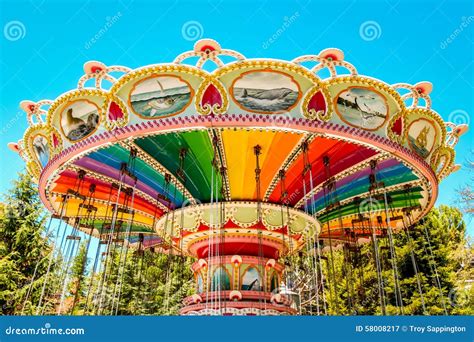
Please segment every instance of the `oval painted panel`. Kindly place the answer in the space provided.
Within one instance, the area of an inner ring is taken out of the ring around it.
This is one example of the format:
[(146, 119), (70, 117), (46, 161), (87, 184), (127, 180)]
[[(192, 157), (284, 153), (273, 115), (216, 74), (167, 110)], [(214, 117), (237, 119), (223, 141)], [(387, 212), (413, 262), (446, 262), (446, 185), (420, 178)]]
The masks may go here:
[(50, 158), (50, 151), (48, 141), (46, 137), (42, 135), (38, 135), (33, 138), (33, 149), (39, 162), (42, 166), (44, 168), (47, 164)]
[(431, 152), (434, 146), (436, 139), (436, 129), (433, 123), (426, 119), (417, 119), (412, 122), (409, 126), (407, 132), (407, 137), (408, 143), (411, 149), (423, 158), (426, 158)]
[(71, 141), (75, 142), (83, 139), (93, 133), (98, 128), (100, 119), (98, 107), (92, 102), (85, 100), (79, 100), (68, 103), (61, 112), (60, 121), (61, 129), (64, 135)]
[(291, 110), (297, 103), (301, 95), (299, 87), (292, 77), (284, 73), (268, 70), (252, 71), (244, 73), (238, 78), (234, 82), (231, 88), (231, 94), (238, 105), (245, 110), (257, 113), (279, 113)]
[(446, 165), (447, 159), (446, 155), (441, 155), (438, 162), (435, 173), (438, 175), (442, 172)]
[(335, 100), (335, 109), (341, 120), (350, 125), (359, 128), (372, 131), (377, 129), (384, 125), (388, 118), (389, 114), (388, 106), (385, 98), (378, 92), (372, 89), (363, 87), (349, 87), (338, 94)]
[(129, 104), (133, 112), (140, 117), (148, 119), (160, 118), (178, 114), (182, 112), (190, 104), (193, 93), (189, 84), (180, 78), (175, 76), (152, 76), (138, 82), (134, 85), (129, 97)]

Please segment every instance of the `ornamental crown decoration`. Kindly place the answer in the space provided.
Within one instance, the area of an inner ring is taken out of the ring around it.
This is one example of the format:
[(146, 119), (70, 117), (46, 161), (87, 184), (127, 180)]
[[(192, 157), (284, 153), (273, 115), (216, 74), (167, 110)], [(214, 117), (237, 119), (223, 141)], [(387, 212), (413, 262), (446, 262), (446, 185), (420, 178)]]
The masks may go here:
[[(454, 149), (460, 138), (468, 129), (467, 125), (444, 122), (439, 114), (433, 110), (430, 96), (433, 86), (430, 82), (387, 84), (375, 78), (359, 75), (355, 67), (346, 61), (342, 51), (334, 48), (325, 49), (316, 55), (305, 55), (289, 61), (270, 59), (249, 59), (236, 51), (224, 49), (214, 40), (204, 39), (195, 43), (193, 50), (181, 54), (171, 63), (157, 64), (134, 69), (92, 61), (85, 63), (84, 74), (79, 80), (76, 88), (61, 95), (54, 100), (22, 101), (19, 106), (25, 111), (29, 126), (22, 140), (7, 145), (23, 158), (30, 173), (38, 180), (49, 165), (67, 151), (76, 150), (77, 156), (100, 140), (111, 140), (118, 135), (129, 136), (141, 129), (146, 130), (154, 125), (184, 126), (203, 122), (205, 116), (211, 124), (214, 117), (225, 116), (236, 125), (245, 125), (245, 117), (257, 118), (268, 129), (276, 127), (292, 130), (296, 123), (315, 127), (317, 131), (325, 131), (325, 127), (338, 130), (344, 135), (358, 133), (366, 144), (370, 139), (376, 144), (382, 140), (408, 151), (423, 164), (428, 165), (438, 181), (460, 168), (454, 164), (455, 154)], [(286, 98), (283, 104), (262, 106), (254, 100), (265, 100), (268, 104)], [(147, 94), (159, 94), (156, 99), (144, 104)], [(168, 96), (170, 88), (178, 89), (179, 97)], [(265, 91), (255, 91), (259, 87)]]

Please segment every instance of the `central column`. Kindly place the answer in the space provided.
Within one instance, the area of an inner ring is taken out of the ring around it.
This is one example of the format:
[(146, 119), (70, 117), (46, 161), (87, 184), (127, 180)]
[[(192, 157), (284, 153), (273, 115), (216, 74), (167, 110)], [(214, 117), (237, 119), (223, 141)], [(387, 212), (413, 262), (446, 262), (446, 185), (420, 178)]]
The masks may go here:
[(196, 286), (196, 294), (186, 298), (184, 302), (185, 306), (180, 313), (184, 315), (269, 315), (296, 314), (297, 310), (291, 298), (279, 293), (279, 288), (283, 278), (284, 265), (276, 261), (280, 257), (281, 253), (287, 251), (281, 233), (270, 234), (261, 223), (244, 229), (229, 222), (214, 237), (206, 236), (189, 246), (189, 251), (200, 258), (192, 265)]
[[(182, 315), (290, 315), (298, 313), (296, 303), (284, 288), (285, 268), (281, 260), (287, 256), (298, 252), (305, 244), (308, 237), (315, 237), (319, 232), (321, 224), (313, 217), (297, 209), (275, 204), (238, 201), (230, 201), (217, 204), (201, 204), (184, 207), (162, 217), (156, 224), (155, 229), (172, 247), (176, 253), (193, 257), (197, 261), (192, 265), (197, 293), (184, 299), (185, 306), (181, 310)], [(256, 213), (259, 205), (260, 215)]]

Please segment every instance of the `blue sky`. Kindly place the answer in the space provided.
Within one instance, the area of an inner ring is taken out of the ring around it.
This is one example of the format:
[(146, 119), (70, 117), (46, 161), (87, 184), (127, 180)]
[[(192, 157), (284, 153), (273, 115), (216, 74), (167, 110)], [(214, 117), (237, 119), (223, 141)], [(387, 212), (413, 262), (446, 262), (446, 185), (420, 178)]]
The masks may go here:
[[(53, 99), (62, 93), (75, 87), (82, 72), (83, 63), (89, 60), (99, 60), (108, 65), (117, 64), (134, 68), (149, 64), (172, 61), (179, 53), (192, 49), (195, 39), (202, 37), (214, 38), (225, 48), (237, 50), (250, 58), (265, 57), (291, 59), (304, 54), (315, 54), (326, 47), (337, 47), (345, 52), (346, 59), (357, 67), (359, 73), (379, 78), (388, 83), (430, 81), (435, 85), (432, 94), (433, 108), (446, 120), (468, 123), (473, 112), (473, 50), (474, 10), (472, 1), (329, 1), (321, 2), (301, 0), (295, 1), (145, 1), (133, 0), (111, 1), (4, 1), (0, 2), (0, 23), (3, 33), (0, 39), (0, 148), (2, 159), (0, 166), (0, 193), (10, 187), (10, 182), (24, 166), (21, 159), (7, 149), (6, 143), (20, 139), (27, 126), (25, 115), (17, 106), (21, 100)], [(457, 202), (456, 189), (469, 181), (469, 175), (464, 169), (441, 182), (438, 204), (453, 204)], [(457, 163), (465, 164), (473, 150), (474, 129), (465, 135), (457, 146)], [(473, 222), (469, 226), (470, 235), (474, 234)]]

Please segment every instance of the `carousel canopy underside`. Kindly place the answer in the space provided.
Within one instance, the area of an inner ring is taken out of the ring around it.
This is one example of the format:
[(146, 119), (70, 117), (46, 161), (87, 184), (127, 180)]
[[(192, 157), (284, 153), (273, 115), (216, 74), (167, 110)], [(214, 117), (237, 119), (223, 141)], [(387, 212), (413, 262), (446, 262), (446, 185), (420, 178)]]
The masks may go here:
[[(106, 225), (113, 225), (114, 233), (145, 247), (164, 246), (184, 232), (178, 230), (170, 237), (157, 226), (157, 221), (180, 208), (218, 202), (281, 204), (316, 217), (321, 238), (346, 239), (349, 228), (362, 237), (367, 226), (391, 227), (396, 231), (419, 220), (434, 204), (437, 196), (438, 182), (459, 168), (454, 162), (454, 148), (467, 126), (444, 122), (431, 108), (432, 85), (428, 82), (388, 84), (376, 79), (358, 74), (356, 68), (344, 60), (344, 53), (337, 49), (326, 49), (315, 55), (302, 56), (290, 61), (266, 59), (248, 59), (238, 52), (221, 48), (217, 42), (207, 39), (196, 42), (193, 50), (179, 55), (172, 63), (152, 65), (133, 70), (122, 66), (109, 66), (93, 61), (86, 63), (76, 89), (63, 94), (54, 100), (23, 101), (20, 107), (26, 111), (29, 125), (23, 139), (8, 145), (24, 159), (28, 170), (38, 180), (41, 199), (54, 215), (95, 236), (107, 233)], [(120, 214), (120, 223), (113, 222), (111, 211)], [(214, 62), (214, 71), (203, 67)], [(221, 56), (235, 60), (226, 64)], [(197, 56), (197, 63), (184, 62)], [(261, 149), (257, 159), (254, 151), (257, 146)], [(291, 222), (281, 222), (282, 226), (291, 227)], [(88, 219), (94, 207), (93, 219)]]
[[(75, 185), (78, 177), (78, 170), (86, 170), (82, 193), (86, 193), (91, 183), (96, 185), (95, 197), (97, 201), (98, 216), (106, 216), (108, 198), (111, 186), (119, 177), (121, 166), (128, 161), (131, 147), (138, 150), (134, 172), (138, 179), (136, 187), (137, 191), (134, 201), (135, 216), (133, 221), (131, 243), (136, 242), (138, 233), (146, 234), (145, 247), (162, 243), (160, 236), (155, 236), (153, 228), (154, 216), (161, 217), (166, 211), (162, 208), (157, 208), (155, 199), (165, 192), (165, 169), (172, 174), (176, 183), (171, 183), (167, 191), (173, 209), (195, 203), (205, 203), (210, 202), (213, 152), (213, 135), (218, 134), (221, 142), (219, 152), (226, 166), (226, 174), (214, 174), (218, 188), (219, 200), (257, 201), (257, 196), (254, 178), (255, 168), (253, 148), (257, 143), (262, 147), (261, 164), (261, 187), (265, 202), (282, 203), (278, 172), (285, 164), (286, 174), (286, 189), (288, 193), (287, 205), (316, 215), (322, 226), (323, 236), (327, 225), (334, 231), (334, 238), (338, 235), (337, 231), (344, 227), (352, 227), (352, 222), (359, 214), (369, 210), (369, 206), (363, 207), (354, 198), (368, 198), (370, 185), (371, 161), (377, 160), (377, 180), (384, 183), (387, 194), (391, 200), (391, 209), (397, 210), (410, 206), (418, 206), (426, 193), (418, 176), (409, 168), (395, 158), (374, 149), (350, 142), (297, 131), (223, 128), (219, 129), (201, 129), (137, 137), (125, 143), (108, 146), (88, 153), (68, 165), (50, 185), (52, 205), (59, 212), (62, 196)], [(331, 211), (326, 210), (328, 200), (324, 193), (323, 183), (327, 180), (326, 169), (323, 163), (323, 157), (330, 158), (329, 171), (336, 179), (336, 194), (341, 206)], [(312, 167), (313, 185), (311, 190), (308, 176), (303, 183), (304, 164), (301, 150), (304, 140), (309, 142), (308, 157)], [(178, 181), (179, 151), (184, 148), (188, 151), (183, 169), (186, 183)], [(65, 216), (74, 218), (82, 201), (78, 198), (69, 200)], [(373, 207), (381, 216), (386, 217), (384, 208)], [(94, 235), (98, 235), (102, 222), (97, 221)], [(227, 183), (228, 197), (219, 189)], [(412, 185), (411, 192), (407, 194), (405, 187), (408, 183)], [(134, 181), (128, 177), (125, 181), (131, 187)], [(125, 205), (125, 196), (122, 192), (120, 202)], [(125, 213), (124, 220), (128, 220), (131, 216)], [(314, 205), (308, 205), (312, 196)], [(163, 205), (168, 204), (162, 199)]]

